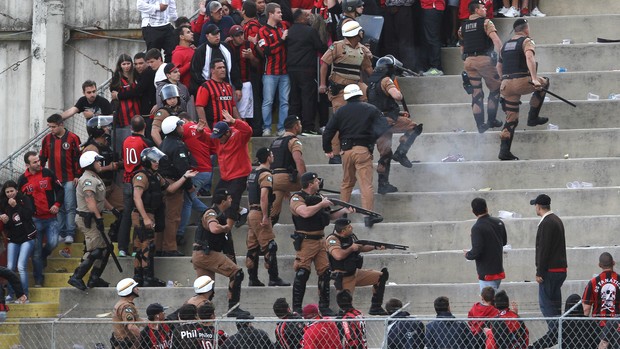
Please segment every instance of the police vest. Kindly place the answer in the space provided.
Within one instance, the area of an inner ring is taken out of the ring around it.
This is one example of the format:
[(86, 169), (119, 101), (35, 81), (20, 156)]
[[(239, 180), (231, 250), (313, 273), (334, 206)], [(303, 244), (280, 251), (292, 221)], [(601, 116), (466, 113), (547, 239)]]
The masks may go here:
[(284, 168), (292, 172), (296, 167), (292, 154), (289, 149), (288, 144), (292, 138), (297, 138), (294, 134), (289, 136), (281, 137), (274, 140), (271, 145), (270, 150), (272, 151), (274, 160), (270, 167), (272, 169)]
[[(202, 224), (198, 224), (195, 234), (194, 242), (200, 245), (208, 244), (209, 249), (214, 251), (221, 252), (225, 246), (227, 238), (225, 233), (217, 234), (211, 233), (209, 229), (202, 226)], [(204, 211), (201, 217), (209, 210), (214, 210), (217, 215), (217, 220), (220, 225), (226, 225), (226, 217), (224, 213), (219, 211), (219, 209), (215, 205)]]
[[(114, 161), (114, 152), (110, 146), (104, 144), (100, 144), (95, 141), (91, 136), (84, 145), (84, 149), (85, 148), (90, 145), (94, 145), (97, 149), (98, 154), (104, 158), (103, 163), (102, 161), (102, 166), (106, 166), (110, 164)], [(106, 187), (113, 185), (114, 171), (106, 171), (104, 172), (98, 173), (100, 177), (103, 181)]]
[(400, 112), (400, 108), (397, 102), (390, 96), (386, 95), (381, 87), (381, 83), (382, 79), (377, 82), (370, 82), (367, 92), (368, 96), (368, 102), (375, 106), (385, 114), (383, 115), (393, 118), (397, 118)]
[(141, 173), (147, 177), (149, 184), (147, 190), (144, 190), (141, 198), (144, 206), (145, 210), (150, 213), (155, 213), (159, 208), (163, 206), (164, 192), (168, 186), (168, 183), (162, 186), (160, 180), (160, 176), (156, 173), (152, 173), (143, 169), (136, 171), (134, 175)]
[(481, 17), (474, 20), (465, 20), (461, 26), (461, 31), (463, 38), (463, 53), (467, 54), (482, 53), (490, 51), (493, 47), (493, 42), (487, 34), (485, 30), (484, 25), (486, 18)]
[[(248, 201), (250, 205), (260, 205), (261, 193), (261, 189), (259, 179), (262, 173), (267, 172), (272, 172), (268, 169), (264, 168), (257, 168), (252, 170), (248, 176), (247, 183), (248, 197)], [(270, 186), (268, 197), (269, 206), (271, 206), (273, 189)]]
[[(312, 216), (307, 218), (297, 215), (292, 215), (292, 219), (296, 230), (307, 231), (305, 232), (319, 231), (323, 231), (324, 228), (329, 225), (330, 221), (329, 217), (330, 215), (328, 208), (324, 208)], [(293, 194), (298, 195), (303, 198), (307, 206), (312, 206), (317, 204), (323, 200), (319, 195), (311, 195), (303, 191), (300, 191)]]
[(354, 48), (341, 41), (333, 44), (342, 46), (343, 54), (343, 59), (337, 62), (334, 61), (332, 73), (334, 73), (346, 79), (356, 81), (360, 80), (361, 65), (364, 59), (364, 52), (361, 46)]
[(525, 55), (523, 48), (523, 42), (528, 38), (524, 36), (516, 39), (509, 40), (503, 45), (501, 53), (503, 66), (502, 67), (502, 72), (504, 75), (509, 74), (521, 73), (525, 73), (529, 72)]
[[(350, 253), (345, 259), (338, 260), (329, 253), (328, 254), (330, 265), (330, 269), (334, 271), (339, 270), (345, 271), (347, 277), (348, 276), (353, 275), (357, 269), (358, 261), (361, 256), (359, 252)], [(352, 236), (346, 237), (342, 237), (336, 234), (332, 234), (327, 237), (328, 244), (332, 239), (338, 239), (340, 242), (342, 250), (349, 248), (354, 242)]]

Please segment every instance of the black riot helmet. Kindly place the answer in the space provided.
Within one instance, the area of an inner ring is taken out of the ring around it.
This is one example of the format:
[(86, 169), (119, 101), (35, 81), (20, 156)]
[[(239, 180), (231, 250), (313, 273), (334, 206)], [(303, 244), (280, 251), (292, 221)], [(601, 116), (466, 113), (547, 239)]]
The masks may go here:
[(111, 125), (113, 120), (113, 116), (105, 116), (99, 115), (101, 116), (96, 116), (89, 119), (86, 124), (87, 132), (89, 137), (96, 138), (100, 137), (106, 134), (105, 128)]
[(364, 4), (363, 0), (343, 0), (342, 3), (342, 7), (344, 12), (353, 12), (358, 8), (364, 6)]
[(141, 152), (140, 157), (142, 165), (146, 168), (151, 169), (151, 162), (158, 162), (163, 158), (167, 156), (160, 150), (156, 147), (149, 147), (151, 148), (146, 148)]
[(403, 67), (402, 63), (392, 55), (387, 55), (377, 60), (374, 72), (380, 74), (385, 75), (389, 75), (391, 76), (395, 74), (398, 69)]

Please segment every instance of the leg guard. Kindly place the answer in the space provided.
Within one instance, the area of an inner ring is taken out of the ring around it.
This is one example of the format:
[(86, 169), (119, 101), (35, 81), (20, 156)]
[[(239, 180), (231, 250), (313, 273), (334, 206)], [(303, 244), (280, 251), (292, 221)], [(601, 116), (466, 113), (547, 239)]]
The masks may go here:
[(413, 130), (404, 134), (405, 141), (399, 144), (399, 145), (393, 158), (395, 161), (396, 153), (401, 153), (406, 155), (408, 151), (409, 151), (415, 140), (423, 131), (423, 124), (419, 124), (413, 128)]
[(386, 267), (381, 270), (382, 274), (377, 284), (373, 285), (373, 295), (371, 301), (371, 307), (369, 311), (369, 315), (387, 315), (387, 312), (382, 308), (382, 304), (384, 296), (386, 283), (389, 277), (389, 273)]
[(86, 254), (85, 258), (83, 258), (79, 266), (74, 270), (74, 276), (79, 279), (83, 278), (93, 265), (96, 260), (103, 257), (103, 249), (98, 248)]
[(500, 151), (498, 157), (501, 160), (518, 160), (518, 157), (514, 156), (511, 152), (511, 146), (514, 135), (515, 130), (518, 124), (518, 119), (515, 121), (505, 123), (503, 128), (500, 134), (501, 142), (500, 147)]
[(246, 258), (246, 267), (248, 271), (249, 279), (249, 286), (265, 286), (258, 278), (258, 266), (259, 256), (260, 252), (258, 247), (251, 249), (247, 251)]
[(156, 250), (154, 239), (152, 239), (147, 246), (146, 251), (147, 256), (146, 257), (147, 264), (144, 270), (144, 287), (162, 287), (166, 286), (166, 282), (163, 281), (155, 277), (155, 273), (154, 269), (155, 265), (154, 261), (155, 253), (155, 248)]
[(88, 284), (87, 284), (89, 288), (98, 287), (109, 287), (109, 283), (101, 278), (101, 275), (105, 269), (109, 260), (110, 252), (106, 249), (102, 251), (103, 257), (95, 261), (89, 279)]
[(393, 154), (391, 150), (387, 154), (380, 156), (377, 166), (377, 173), (380, 175), (384, 174), (389, 177), (390, 168), (391, 166), (391, 162)]
[(279, 272), (277, 260), (277, 250), (278, 246), (274, 240), (271, 240), (269, 243), (265, 252), (265, 266), (267, 267), (269, 276), (269, 286), (290, 286), (290, 284), (282, 280), (279, 276)]
[[(528, 115), (528, 126), (534, 126), (538, 125), (543, 124), (549, 119), (545, 118), (539, 118), (539, 113), (543, 105), (545, 96), (546, 96), (546, 92), (541, 90), (542, 91), (535, 91), (532, 95), (530, 101), (530, 109)], [(548, 88), (550, 84), (548, 78), (543, 78), (546, 79), (546, 84), (542, 84), (544, 88)], [(546, 119), (546, 121), (544, 122), (538, 119)]]
[(319, 309), (323, 315), (333, 316), (334, 312), (329, 308), (330, 300), (330, 286), (331, 278), (330, 271), (328, 270), (323, 273), (323, 274), (319, 276), (318, 280), (319, 300)]
[(500, 96), (499, 90), (494, 91), (490, 91), (487, 102), (487, 111), (488, 119), (487, 123), (490, 128), (499, 127), (503, 124), (497, 120), (497, 113)]
[(242, 268), (229, 278), (228, 297), (228, 302), (229, 308), (240, 302), (240, 297), (241, 285), (244, 278), (244, 274)]
[(484, 92), (482, 88), (482, 83), (481, 78), (470, 78), (472, 81), (472, 87), (473, 91), (472, 96), (472, 103), (471, 103), (473, 115), (478, 129), (480, 133), (484, 132), (488, 129), (488, 125), (484, 125)]
[(303, 299), (305, 295), (306, 288), (306, 284), (310, 276), (310, 271), (302, 268), (296, 272), (295, 277), (293, 284), (292, 305), (293, 310), (301, 314), (302, 309)]

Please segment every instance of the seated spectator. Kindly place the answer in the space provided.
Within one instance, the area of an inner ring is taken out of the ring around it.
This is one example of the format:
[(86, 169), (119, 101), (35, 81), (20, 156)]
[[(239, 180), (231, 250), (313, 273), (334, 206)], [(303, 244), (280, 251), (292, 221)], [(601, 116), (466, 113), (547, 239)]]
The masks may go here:
[[(281, 348), (297, 349), (301, 348), (301, 342), (303, 338), (305, 328), (305, 324), (302, 322), (293, 322), (283, 321), (277, 323), (275, 331), (276, 344)], [(286, 320), (291, 319), (303, 319), (300, 315), (291, 311), (291, 309), (285, 298), (277, 298), (273, 305), (273, 309), (276, 316), (280, 319)]]
[[(219, 328), (216, 335), (216, 329), (213, 324), (215, 318), (215, 309), (213, 303), (209, 302), (206, 302), (199, 306), (197, 312), (199, 320), (197, 326), (197, 330), (200, 344), (199, 348), (220, 348), (228, 338), (227, 334), (223, 329)], [(217, 347), (216, 344), (216, 337), (217, 335)]]
[[(468, 318), (493, 318), (500, 314), (493, 304), (495, 293), (495, 289), (489, 286), (483, 288), (480, 295), (481, 301), (474, 304), (468, 313)], [(477, 348), (484, 349), (486, 335), (483, 329), (491, 326), (484, 321), (470, 321), (468, 324), (471, 330), (474, 342), (472, 347)]]
[(82, 113), (85, 118), (88, 119), (98, 115), (112, 115), (113, 110), (109, 101), (103, 97), (97, 94), (97, 87), (95, 82), (91, 80), (86, 80), (82, 85), (82, 89), (84, 96), (79, 98), (75, 105), (61, 113), (62, 119), (65, 120), (71, 117), (77, 113)]
[(598, 347), (600, 330), (597, 321), (572, 319), (570, 318), (584, 318), (584, 312), (581, 302), (581, 297), (577, 294), (571, 294), (566, 300), (564, 312), (565, 312), (565, 319), (563, 323), (563, 331), (562, 348), (567, 349), (594, 349)]
[[(12, 287), (16, 297), (15, 303), (20, 304), (28, 303), (29, 302), (27, 297), (24, 293), (21, 285), (19, 276), (9, 269), (0, 265), (0, 278), (7, 280), (10, 286)], [(9, 309), (6, 305), (6, 301), (4, 291), (4, 287), (0, 287), (0, 324), (6, 320)]]
[(263, 330), (255, 328), (249, 320), (254, 319), (253, 315), (244, 314), (237, 317), (236, 327), (238, 332), (230, 336), (224, 343), (221, 348), (224, 349), (269, 349), (273, 348), (273, 344), (269, 338), (268, 334)]
[(178, 320), (184, 321), (177, 324), (176, 323), (169, 342), (171, 348), (191, 348), (189, 349), (199, 348), (199, 338), (197, 329), (197, 309), (195, 305), (187, 303), (183, 305), (177, 312)]
[[(459, 321), (455, 321), (435, 320), (427, 324), (425, 336), (425, 344), (427, 349), (461, 349), (470, 347), (471, 337), (471, 331), (465, 322)], [(449, 298), (442, 296), (435, 299), (434, 306), (438, 319), (445, 318), (454, 318), (450, 310)]]
[[(386, 349), (420, 349), (424, 348), (425, 327), (421, 321), (411, 320), (410, 314), (406, 311), (402, 310), (403, 306), (402, 301), (394, 298), (388, 301), (385, 306), (386, 310), (392, 319), (388, 324), (386, 342)], [(400, 320), (397, 319), (407, 319), (398, 321)]]
[[(493, 321), (491, 324), (492, 330), (489, 334), (489, 338), (486, 343), (486, 349), (492, 349), (515, 348), (526, 348), (529, 343), (529, 331), (522, 320), (507, 320), (505, 321)], [(495, 305), (499, 311), (498, 318), (518, 318), (516, 303), (513, 302), (512, 310), (510, 306), (509, 296), (502, 290), (495, 295)]]
[(337, 303), (340, 309), (339, 315), (344, 321), (339, 323), (340, 333), (344, 343), (344, 348), (349, 349), (363, 349), (367, 348), (366, 331), (366, 326), (363, 320), (363, 314), (358, 310), (354, 308), (352, 304), (353, 299), (349, 290), (345, 289), (337, 293)]
[(155, 349), (166, 348), (170, 340), (171, 330), (167, 324), (160, 322), (165, 320), (165, 307), (158, 303), (153, 303), (148, 306), (146, 312), (149, 323), (140, 331), (140, 340), (139, 349)]
[[(320, 321), (316, 322), (312, 322), (306, 326), (302, 342), (302, 349), (341, 349), (342, 345), (340, 341), (340, 336), (338, 328), (335, 322), (331, 321)], [(308, 304), (303, 309), (303, 318), (311, 320), (323, 319), (317, 304)]]

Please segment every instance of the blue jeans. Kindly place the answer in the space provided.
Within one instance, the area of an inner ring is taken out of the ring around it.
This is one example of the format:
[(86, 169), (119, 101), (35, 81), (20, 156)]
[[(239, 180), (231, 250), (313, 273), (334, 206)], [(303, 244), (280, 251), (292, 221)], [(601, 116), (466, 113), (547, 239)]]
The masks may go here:
[[(44, 262), (58, 244), (59, 230), (59, 226), (57, 218), (52, 218), (44, 219), (32, 218), (37, 230), (37, 239), (35, 239), (33, 262), (33, 275), (36, 284), (41, 284), (43, 280), (43, 276)], [(42, 247), (44, 235), (46, 238), (46, 244), (45, 248)]]
[(199, 172), (192, 180), (195, 189), (192, 193), (185, 192), (180, 224), (177, 232), (177, 236), (184, 236), (186, 227), (189, 222), (192, 208), (196, 211), (202, 213), (209, 207), (197, 198), (197, 194), (202, 188), (210, 190), (212, 177), (212, 172)]
[(482, 291), (483, 288), (487, 287), (491, 287), (497, 292), (501, 283), (501, 279), (497, 279), (499, 280), (489, 280), (491, 281), (483, 280), (479, 280), (480, 291)]
[(64, 193), (64, 201), (58, 212), (57, 217), (59, 225), (59, 230), (60, 236), (64, 237), (69, 236), (75, 236), (75, 230), (76, 226), (75, 222), (76, 210), (76, 189), (72, 180), (67, 182), (63, 183)]
[(262, 79), (263, 83), (263, 98), (262, 111), (264, 124), (263, 129), (271, 129), (272, 119), (272, 108), (277, 88), (279, 96), (279, 112), (278, 131), (284, 130), (284, 121), (288, 115), (288, 100), (290, 89), (290, 81), (288, 75), (263, 75)]
[(561, 288), (567, 276), (566, 272), (548, 272), (543, 276), (543, 282), (539, 286), (539, 303), (540, 309), (544, 317), (557, 317), (562, 314), (561, 310), (562, 302)]
[(28, 261), (33, 251), (35, 244), (35, 240), (31, 240), (18, 244), (9, 242), (8, 246), (7, 255), (7, 268), (13, 270), (17, 268), (22, 286), (24, 294), (28, 295)]

